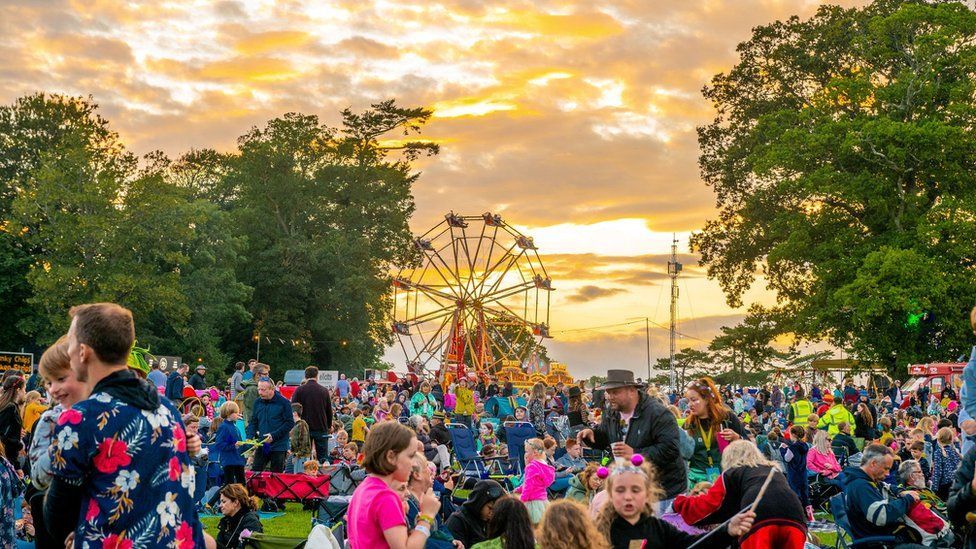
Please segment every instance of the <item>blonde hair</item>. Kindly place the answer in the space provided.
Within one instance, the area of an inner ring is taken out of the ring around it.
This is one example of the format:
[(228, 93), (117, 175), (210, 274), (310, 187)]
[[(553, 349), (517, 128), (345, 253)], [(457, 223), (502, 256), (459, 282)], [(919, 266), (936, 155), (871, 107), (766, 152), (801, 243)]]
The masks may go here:
[(823, 455), (832, 455), (833, 453), (828, 436), (827, 432), (822, 430), (818, 430), (813, 439), (813, 447)]
[(220, 408), (220, 417), (223, 419), (227, 419), (231, 414), (240, 412), (240, 409), (237, 403), (233, 401), (226, 401)]
[(722, 453), (721, 460), (721, 466), (723, 470), (727, 470), (738, 467), (776, 466), (773, 462), (764, 457), (753, 442), (739, 439), (729, 444)]
[(546, 448), (544, 440), (537, 438), (533, 438), (525, 441), (524, 445), (526, 449), (532, 449), (535, 453), (544, 455), (546, 451)]
[(38, 401), (42, 398), (39, 392), (35, 390), (33, 390), (26, 393), (25, 398), (25, 404), (29, 404), (33, 402)]
[(42, 355), (38, 364), (38, 372), (49, 382), (53, 381), (70, 371), (70, 362), (67, 350), (68, 346), (67, 335), (62, 335), (58, 340), (51, 345)]
[(807, 420), (808, 423), (814, 422), (818, 422), (820, 418), (819, 417), (816, 413), (812, 413), (808, 415)]
[[(644, 472), (645, 488), (647, 495), (644, 507), (641, 511), (641, 516), (651, 516), (655, 514), (655, 507), (663, 492), (657, 483), (655, 470), (646, 460), (639, 468)], [(609, 540), (611, 524), (620, 516), (614, 507), (611, 499), (609, 499), (599, 513), (596, 520), (597, 527)], [(619, 473), (613, 470), (605, 482), (605, 489), (611, 498), (616, 478), (619, 478)]]
[(936, 435), (936, 438), (939, 444), (945, 445), (950, 444), (954, 441), (955, 437), (955, 431), (950, 427), (944, 427), (939, 429)]
[[(917, 425), (918, 428), (922, 429), (924, 433), (933, 433), (936, 423), (935, 419), (931, 416), (923, 416), (919, 421)], [(888, 419), (883, 417), (879, 422), (883, 420)]]
[(570, 500), (560, 499), (550, 504), (541, 520), (537, 542), (540, 549), (562, 549), (573, 547), (596, 549), (610, 549), (606, 538), (599, 532), (589, 518), (587, 510), (580, 504)]

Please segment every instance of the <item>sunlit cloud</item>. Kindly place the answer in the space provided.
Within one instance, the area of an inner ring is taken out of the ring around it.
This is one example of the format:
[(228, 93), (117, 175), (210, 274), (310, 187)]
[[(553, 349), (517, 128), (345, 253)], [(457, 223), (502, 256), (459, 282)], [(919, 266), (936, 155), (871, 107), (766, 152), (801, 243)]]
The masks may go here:
[[(687, 249), (688, 235), (715, 214), (713, 192), (700, 181), (696, 128), (715, 115), (699, 92), (712, 76), (736, 63), (735, 44), (749, 38), (752, 27), (794, 15), (809, 16), (819, 3), (809, 0), (702, 0), (526, 1), (432, 0), (424, 3), (383, 0), (235, 0), (205, 1), (11, 0), (0, 4), (0, 100), (7, 102), (35, 90), (92, 96), (135, 153), (160, 149), (174, 156), (191, 148), (234, 149), (237, 136), (286, 112), (314, 113), (335, 126), (342, 108), (359, 110), (392, 97), (404, 105), (429, 107), (435, 112), (422, 138), (441, 145), (441, 155), (417, 162), (422, 174), (413, 188), (418, 208), (411, 226), (420, 231), (440, 220), (446, 211), (497, 212), (535, 239), (559, 289), (553, 299), (553, 330), (575, 329), (642, 315), (661, 321), (667, 308), (666, 271), (672, 236), (676, 234), (685, 266), (681, 314), (733, 323), (743, 312), (729, 310), (717, 285), (705, 278)], [(580, 374), (605, 368), (608, 355), (620, 366), (639, 365), (645, 360), (642, 334), (619, 332), (564, 332), (550, 348)], [(705, 321), (694, 336), (707, 340), (721, 325)], [(770, 299), (760, 280), (747, 296), (755, 302)], [(838, 0), (843, 5), (863, 4), (865, 0)], [(387, 146), (397, 146), (401, 136), (390, 136)]]

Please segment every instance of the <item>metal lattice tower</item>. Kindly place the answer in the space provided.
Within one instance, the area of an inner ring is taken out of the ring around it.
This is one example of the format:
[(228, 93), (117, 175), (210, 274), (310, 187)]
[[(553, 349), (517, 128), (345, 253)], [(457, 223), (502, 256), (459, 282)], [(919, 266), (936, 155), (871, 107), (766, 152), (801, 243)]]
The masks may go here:
[(671, 282), (670, 325), (670, 336), (669, 385), (673, 394), (677, 389), (676, 368), (675, 356), (676, 354), (678, 301), (679, 293), (677, 282), (678, 276), (682, 269), (682, 264), (677, 261), (677, 249), (678, 241), (673, 234), (670, 260), (668, 264), (668, 272)]

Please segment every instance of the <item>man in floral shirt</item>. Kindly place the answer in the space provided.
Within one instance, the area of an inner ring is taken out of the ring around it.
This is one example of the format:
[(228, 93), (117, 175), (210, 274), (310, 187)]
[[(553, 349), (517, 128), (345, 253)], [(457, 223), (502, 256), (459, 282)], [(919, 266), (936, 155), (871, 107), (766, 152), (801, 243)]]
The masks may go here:
[(91, 396), (60, 415), (54, 435), (55, 444), (51, 448), (52, 479), (45, 505), (45, 519), (56, 539), (64, 539), (73, 534), (75, 547), (102, 547), (130, 549), (138, 547), (177, 547), (183, 549), (204, 548), (204, 537), (192, 497), (196, 481), (187, 450), (187, 437), (179, 413), (169, 401), (161, 398), (155, 388), (126, 368), (126, 358), (134, 341), (134, 327), (131, 312), (115, 304), (100, 303), (78, 306), (71, 310), (72, 321), (68, 334), (68, 353), (71, 365), (78, 379), (92, 387)]

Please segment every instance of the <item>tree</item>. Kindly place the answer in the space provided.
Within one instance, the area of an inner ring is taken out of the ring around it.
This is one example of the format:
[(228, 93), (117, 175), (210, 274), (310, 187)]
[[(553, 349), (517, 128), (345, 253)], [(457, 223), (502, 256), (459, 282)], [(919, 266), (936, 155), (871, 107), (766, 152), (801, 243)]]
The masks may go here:
[[(407, 222), (414, 209), (411, 186), (419, 174), (413, 173), (410, 162), (423, 152), (437, 153), (437, 146), (412, 142), (387, 148), (379, 139), (391, 132), (416, 133), (431, 111), (399, 108), (390, 100), (359, 114), (344, 110), (342, 128), (334, 129), (320, 124), (317, 117), (292, 113), (270, 121), (264, 129), (254, 128), (238, 140), (238, 153), (228, 160), (226, 194), (235, 197), (234, 214), (239, 232), (249, 239), (249, 250), (239, 276), (255, 289), (249, 310), (270, 341), (296, 341), (300, 344), (272, 346), (261, 354), (276, 369), (305, 367), (312, 360), (320, 366), (350, 371), (377, 366), (385, 344), (390, 343), (389, 314), (391, 307), (388, 272), (390, 265), (406, 260), (412, 237)], [(403, 155), (397, 159), (387, 159), (398, 151)]]
[[(772, 310), (783, 332), (791, 331), (801, 338), (825, 339), (866, 361), (884, 363), (893, 371), (911, 362), (956, 357), (968, 344), (966, 313), (976, 299), (976, 257), (969, 243), (976, 234), (976, 186), (972, 182), (976, 150), (974, 90), (976, 71), (976, 15), (959, 1), (878, 0), (863, 8), (821, 7), (811, 20), (790, 19), (756, 28), (750, 40), (738, 46), (741, 60), (730, 72), (717, 75), (703, 93), (718, 109), (714, 122), (699, 129), (700, 164), (705, 181), (716, 190), (719, 215), (691, 240), (710, 276), (720, 282), (731, 306), (741, 305), (743, 294), (761, 274), (778, 299)], [(927, 315), (927, 325), (918, 327), (907, 324), (910, 315)]]
[(0, 106), (0, 319), (0, 349), (17, 349), (23, 347), (32, 347), (35, 341), (33, 334), (44, 321), (38, 318), (39, 311), (27, 302), (34, 292), (28, 278), (34, 257), (40, 250), (32, 246), (30, 232), (34, 226), (33, 219), (21, 225), (12, 220), (15, 199), (20, 195), (33, 193), (33, 179), (43, 161), (52, 162), (54, 156), (70, 143), (83, 142), (90, 143), (95, 151), (107, 151), (116, 145), (114, 135), (108, 127), (108, 122), (97, 114), (97, 106), (90, 99), (35, 93), (17, 99), (13, 104)]
[[(226, 213), (206, 199), (195, 198), (188, 188), (171, 183), (171, 161), (157, 151), (140, 160), (126, 150), (119, 138), (96, 113), (96, 106), (82, 99), (31, 96), (6, 109), (9, 118), (56, 134), (25, 170), (15, 173), (18, 185), (12, 196), (6, 224), (22, 241), (19, 246), (31, 252), (25, 279), (30, 291), (26, 303), (32, 313), (20, 316), (19, 327), (45, 345), (67, 331), (69, 307), (84, 302), (113, 301), (130, 308), (135, 315), (138, 343), (155, 351), (205, 359), (210, 365), (225, 365), (230, 356), (222, 351), (229, 328), (248, 319), (243, 306), (249, 290), (235, 279), (237, 257), (244, 241), (231, 233)], [(13, 132), (19, 151), (32, 132), (25, 130), (22, 135)]]
[[(714, 358), (706, 351), (690, 348), (683, 348), (675, 354), (676, 386), (680, 393), (691, 379), (713, 374), (711, 368)], [(662, 357), (656, 360), (655, 369), (666, 373), (657, 376), (652, 380), (657, 384), (667, 386), (670, 382), (669, 372), (670, 368), (670, 357)]]
[(764, 376), (775, 362), (787, 361), (796, 356), (793, 349), (781, 350), (773, 345), (774, 340), (782, 334), (782, 322), (759, 307), (753, 307), (740, 324), (732, 327), (723, 326), (720, 334), (711, 341), (708, 348), (711, 353), (712, 364), (727, 366), (722, 378), (724, 382), (744, 383), (746, 379), (752, 379)]

